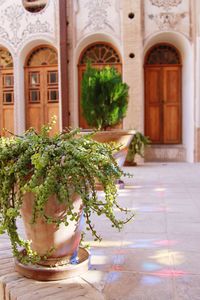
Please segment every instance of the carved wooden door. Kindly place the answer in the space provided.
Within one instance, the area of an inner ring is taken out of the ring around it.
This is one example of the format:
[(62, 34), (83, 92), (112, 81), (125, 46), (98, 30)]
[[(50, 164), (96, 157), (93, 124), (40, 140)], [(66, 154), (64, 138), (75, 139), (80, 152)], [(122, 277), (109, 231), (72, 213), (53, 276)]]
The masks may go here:
[[(86, 69), (86, 65), (87, 61), (90, 61), (93, 67), (100, 69), (104, 68), (106, 66), (111, 66), (115, 68), (116, 68), (119, 73), (122, 73), (122, 67), (121, 60), (119, 55), (114, 48), (110, 45), (111, 44), (98, 42), (98, 43), (93, 44), (86, 48), (83, 52), (80, 57), (78, 68), (78, 80), (79, 86), (78, 90), (79, 94), (79, 126), (82, 128), (89, 128), (89, 126), (86, 121), (82, 114), (81, 103), (81, 84), (83, 76), (84, 73)], [(121, 124), (118, 127), (122, 128)]]
[[(165, 63), (149, 64), (145, 65), (145, 134), (150, 137), (152, 143), (159, 144), (177, 144), (181, 143), (181, 130), (182, 116), (181, 93), (181, 65), (177, 63), (177, 57), (174, 57), (175, 52), (173, 52), (170, 57), (174, 60), (169, 60), (168, 46), (166, 46), (160, 51), (165, 50), (165, 54), (164, 58), (162, 57), (163, 53), (154, 53), (154, 58), (152, 59), (157, 61), (162, 58)], [(166, 64), (166, 59), (168, 61), (174, 61), (175, 63)], [(147, 58), (151, 61), (152, 56)]]
[(0, 135), (3, 136), (10, 136), (9, 132), (14, 133), (14, 86), (13, 65), (12, 58), (9, 52), (5, 49), (0, 48), (0, 53)]
[[(57, 122), (51, 133), (59, 132), (59, 103), (58, 80), (58, 68), (56, 64), (57, 60), (57, 53), (55, 58), (55, 52), (45, 47), (45, 48), (36, 54), (39, 57), (32, 59), (32, 64), (26, 67), (25, 71), (26, 77), (25, 76), (26, 90), (26, 128), (33, 127), (38, 131), (40, 130), (42, 125), (49, 123), (52, 117), (55, 116), (57, 117)], [(44, 57), (44, 55), (49, 55), (49, 57)], [(36, 65), (42, 62), (39, 66)], [(51, 59), (53, 63), (51, 65)]]

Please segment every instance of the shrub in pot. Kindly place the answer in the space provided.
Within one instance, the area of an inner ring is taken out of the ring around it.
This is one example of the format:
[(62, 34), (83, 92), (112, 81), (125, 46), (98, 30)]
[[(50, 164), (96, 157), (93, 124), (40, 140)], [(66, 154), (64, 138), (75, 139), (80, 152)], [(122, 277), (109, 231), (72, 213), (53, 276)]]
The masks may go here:
[(120, 123), (123, 119), (125, 117), (128, 105), (128, 92), (129, 88), (127, 84), (122, 82), (122, 78), (120, 73), (113, 67), (107, 66), (105, 68), (99, 69), (93, 68), (89, 62), (82, 78), (82, 89), (81, 94), (82, 96), (81, 103), (83, 115), (87, 122), (89, 126), (98, 130), (105, 130), (111, 127)]
[[(128, 103), (128, 94), (129, 88), (127, 84), (122, 81), (121, 75), (115, 68), (108, 66), (104, 68), (100, 69), (93, 68), (89, 62), (88, 64), (82, 80), (81, 100), (82, 112), (87, 122), (90, 127), (103, 131), (103, 132), (97, 132), (94, 138), (101, 142), (105, 142), (114, 141), (121, 145), (121, 151), (115, 154), (115, 157), (121, 167), (124, 162), (128, 150), (128, 146), (134, 133), (133, 131), (117, 130), (113, 131), (114, 127), (120, 124), (125, 116), (127, 111)], [(111, 129), (111, 132), (104, 132)]]
[[(90, 220), (91, 214), (104, 215), (110, 220), (113, 227), (120, 229), (126, 221), (116, 220), (113, 210), (116, 206), (127, 214), (127, 210), (119, 207), (116, 200), (117, 192), (115, 184), (115, 180), (121, 177), (123, 173), (112, 156), (115, 146), (99, 143), (92, 139), (91, 135), (77, 136), (78, 130), (71, 131), (55, 135), (50, 138), (49, 133), (51, 126), (43, 126), (41, 133), (36, 133), (32, 128), (20, 136), (14, 136), (10, 139), (1, 137), (0, 142), (0, 233), (8, 233), (11, 243), (14, 256), (23, 263), (35, 263), (51, 265), (51, 259), (54, 263), (65, 257), (71, 259), (79, 246), (81, 236), (82, 216), (86, 221), (86, 229), (91, 230), (95, 239), (101, 239)], [(22, 215), (28, 240), (24, 240), (19, 236), (16, 222)], [(104, 189), (105, 200), (98, 199), (95, 183), (97, 179)]]

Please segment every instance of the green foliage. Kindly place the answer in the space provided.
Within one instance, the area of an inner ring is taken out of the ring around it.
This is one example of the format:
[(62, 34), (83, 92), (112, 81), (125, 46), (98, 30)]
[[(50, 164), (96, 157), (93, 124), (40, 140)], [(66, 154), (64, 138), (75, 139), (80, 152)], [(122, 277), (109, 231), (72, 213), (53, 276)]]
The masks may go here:
[(133, 138), (129, 147), (128, 153), (126, 159), (129, 162), (133, 162), (135, 158), (136, 154), (137, 154), (142, 157), (144, 157), (144, 151), (145, 147), (147, 147), (151, 142), (149, 138), (141, 133), (142, 132), (136, 132), (133, 137)]
[(82, 89), (81, 93), (82, 97), (81, 102), (82, 107), (83, 115), (87, 122), (89, 126), (98, 129), (104, 130), (108, 127), (118, 124), (125, 116), (127, 110), (128, 102), (128, 92), (129, 88), (127, 84), (122, 82), (121, 74), (116, 71), (116, 69), (108, 66), (102, 69), (96, 69), (91, 67), (90, 63), (88, 63), (87, 68), (83, 76), (82, 85)]
[[(10, 138), (0, 138), (0, 234), (7, 232), (10, 238), (14, 254), (18, 259), (22, 260), (22, 256), (19, 251), (20, 247), (24, 247), (26, 251), (27, 255), (24, 260), (34, 262), (38, 261), (40, 258), (36, 253), (31, 250), (31, 241), (24, 241), (18, 234), (16, 222), (17, 218), (21, 217), (20, 211), (23, 201), (23, 195), (28, 192), (34, 193), (35, 199), (32, 220), (33, 224), (38, 217), (43, 217), (47, 223), (54, 223), (58, 226), (62, 223), (68, 224), (68, 220), (79, 220), (79, 216), (73, 212), (73, 202), (71, 196), (75, 193), (81, 196), (84, 208), (83, 211), (87, 226), (86, 230), (91, 230), (95, 239), (101, 239), (90, 220), (91, 214), (104, 215), (111, 221), (111, 225), (119, 229), (133, 216), (131, 216), (125, 221), (117, 220), (114, 214), (114, 208), (116, 207), (127, 214), (127, 210), (119, 207), (116, 200), (117, 192), (115, 181), (125, 175), (119, 168), (113, 157), (112, 153), (116, 150), (116, 146), (97, 142), (92, 139), (92, 134), (86, 135), (81, 135), (77, 129), (59, 134), (49, 138), (50, 126), (44, 126), (40, 134), (36, 133), (34, 129), (30, 129), (21, 136), (14, 136)], [(59, 202), (67, 204), (68, 209), (68, 213), (60, 219), (55, 220), (45, 214), (45, 206), (50, 195), (56, 195)], [(95, 185), (96, 180), (102, 184), (105, 196), (104, 200), (98, 198), (98, 194)]]

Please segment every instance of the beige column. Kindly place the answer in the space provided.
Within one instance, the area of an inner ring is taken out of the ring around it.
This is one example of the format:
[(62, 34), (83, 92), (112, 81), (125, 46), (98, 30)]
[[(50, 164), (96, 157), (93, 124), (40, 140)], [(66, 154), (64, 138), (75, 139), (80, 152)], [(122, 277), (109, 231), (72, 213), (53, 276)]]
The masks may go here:
[(20, 61), (16, 55), (14, 58), (14, 99), (15, 103), (14, 104), (14, 128), (15, 134), (19, 134), (18, 135), (22, 134), (25, 130), (25, 106), (24, 87), (24, 70), (23, 65)]
[[(124, 121), (124, 129), (135, 129), (143, 131), (144, 125), (144, 103), (143, 96), (144, 92), (143, 73), (143, 26), (142, 0), (123, 0), (122, 11), (122, 30), (123, 56), (123, 75), (124, 81), (128, 84), (130, 88), (129, 93), (129, 105), (127, 115)], [(134, 13), (134, 18), (129, 18), (130, 13)], [(134, 55), (134, 58), (129, 57)]]

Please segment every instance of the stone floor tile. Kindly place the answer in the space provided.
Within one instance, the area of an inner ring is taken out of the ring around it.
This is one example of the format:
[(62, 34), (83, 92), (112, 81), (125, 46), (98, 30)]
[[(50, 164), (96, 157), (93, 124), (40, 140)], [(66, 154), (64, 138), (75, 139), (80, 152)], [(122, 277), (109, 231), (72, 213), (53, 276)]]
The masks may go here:
[(190, 274), (196, 275), (200, 275), (200, 253), (192, 251), (192, 252), (187, 251), (183, 251), (179, 250), (181, 251), (171, 251), (170, 255), (171, 254), (174, 267), (175, 270), (182, 270), (187, 273)]
[(174, 299), (172, 279), (169, 277), (158, 276), (145, 274), (137, 274), (126, 272), (112, 272), (109, 276), (104, 292), (106, 299), (113, 300), (170, 300)]
[(186, 275), (187, 276), (176, 278), (174, 279), (175, 283), (175, 300), (199, 300), (200, 298), (200, 276), (196, 276)]

